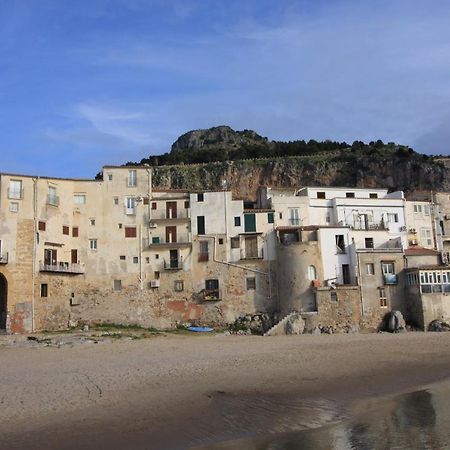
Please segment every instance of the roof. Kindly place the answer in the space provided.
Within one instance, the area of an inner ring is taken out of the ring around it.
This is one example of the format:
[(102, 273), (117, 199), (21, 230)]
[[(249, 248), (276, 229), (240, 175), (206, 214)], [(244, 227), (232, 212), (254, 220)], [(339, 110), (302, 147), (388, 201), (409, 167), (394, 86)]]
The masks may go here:
[(273, 212), (276, 210), (272, 209), (260, 209), (254, 208), (256, 209), (244, 209), (243, 213), (260, 213), (269, 212)]
[(101, 182), (104, 180), (100, 179), (90, 178), (91, 179), (79, 178), (73, 178), (55, 177), (45, 176), (21, 174), (4, 172), (0, 172), (0, 177), (3, 176), (13, 177), (28, 178), (40, 179), (49, 180), (61, 180), (66, 181), (89, 182)]
[(441, 254), (437, 251), (433, 249), (426, 248), (420, 247), (411, 247), (407, 249), (405, 249), (405, 255), (408, 256), (426, 256), (428, 255), (433, 256)]
[(281, 231), (287, 231), (302, 230), (311, 231), (320, 229), (324, 228), (325, 229), (333, 229), (346, 228), (346, 229), (350, 228), (349, 226), (335, 225), (309, 225), (307, 226), (280, 226), (276, 227), (276, 230)]

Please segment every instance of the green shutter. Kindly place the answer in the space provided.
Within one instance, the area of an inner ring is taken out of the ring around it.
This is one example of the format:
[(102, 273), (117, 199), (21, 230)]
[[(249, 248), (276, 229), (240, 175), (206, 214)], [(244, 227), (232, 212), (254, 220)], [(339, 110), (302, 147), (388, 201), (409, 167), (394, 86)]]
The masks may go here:
[(247, 232), (256, 232), (256, 219), (255, 214), (244, 214), (244, 231)]
[(197, 234), (200, 235), (204, 235), (205, 233), (205, 217), (203, 216), (197, 216)]
[(268, 223), (274, 223), (274, 214), (273, 212), (269, 212), (267, 215), (268, 219)]

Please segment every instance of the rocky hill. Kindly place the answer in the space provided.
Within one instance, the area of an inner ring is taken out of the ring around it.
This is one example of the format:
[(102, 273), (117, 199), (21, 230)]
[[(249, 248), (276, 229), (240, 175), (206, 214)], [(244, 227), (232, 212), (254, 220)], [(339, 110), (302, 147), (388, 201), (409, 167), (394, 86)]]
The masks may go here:
[(399, 189), (407, 192), (437, 190), (450, 190), (450, 165), (448, 159), (431, 157), (417, 153), (405, 146), (377, 141), (366, 144), (358, 140), (351, 144), (328, 141), (323, 142), (309, 141), (278, 142), (269, 140), (250, 130), (235, 131), (225, 125), (205, 130), (193, 130), (179, 137), (172, 146), (171, 153), (145, 158), (138, 164), (151, 164), (154, 171), (153, 182), (154, 188), (173, 188), (194, 190), (221, 189), (223, 179), (237, 198), (254, 200), (258, 186), (265, 185), (284, 187), (321, 186), (384, 187), (392, 190)]

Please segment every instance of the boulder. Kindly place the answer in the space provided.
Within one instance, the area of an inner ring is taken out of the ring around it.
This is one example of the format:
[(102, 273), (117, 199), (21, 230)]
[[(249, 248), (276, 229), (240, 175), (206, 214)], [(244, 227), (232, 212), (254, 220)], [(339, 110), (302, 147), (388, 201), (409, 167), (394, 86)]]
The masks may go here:
[(305, 322), (300, 315), (296, 314), (292, 316), (291, 316), (287, 322), (286, 321), (286, 326), (285, 330), (287, 335), (298, 335), (303, 334), (305, 327)]
[(450, 324), (442, 320), (441, 320), (435, 319), (437, 320), (434, 320), (429, 324), (428, 329), (429, 331), (442, 332), (450, 331)]
[(406, 330), (406, 324), (402, 314), (400, 311), (392, 311), (387, 313), (384, 319), (382, 327), (382, 331), (387, 331), (392, 333), (405, 332)]

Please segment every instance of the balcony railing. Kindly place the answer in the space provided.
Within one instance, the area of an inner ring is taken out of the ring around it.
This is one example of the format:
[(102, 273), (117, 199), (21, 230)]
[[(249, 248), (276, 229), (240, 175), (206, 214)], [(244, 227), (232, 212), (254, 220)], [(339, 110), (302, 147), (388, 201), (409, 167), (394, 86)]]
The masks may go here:
[(124, 213), (127, 215), (136, 215), (136, 207), (129, 207), (125, 206), (124, 209)]
[(0, 256), (0, 264), (7, 264), (8, 262), (8, 253), (1, 253)]
[(8, 188), (8, 198), (11, 199), (23, 199), (23, 188), (19, 189), (15, 188), (15, 189)]
[(263, 259), (264, 257), (263, 248), (261, 247), (262, 248), (248, 250), (250, 249), (241, 249), (240, 252), (240, 259), (242, 260), (257, 259)]
[(162, 246), (160, 245), (169, 246), (172, 244), (176, 245), (177, 244), (191, 244), (191, 237), (187, 234), (177, 234), (176, 238), (171, 238), (167, 239), (163, 236), (155, 237), (150, 238), (150, 240), (146, 239), (143, 239), (143, 247)]
[(164, 260), (164, 269), (167, 270), (182, 270), (183, 268), (183, 264), (182, 257), (180, 257), (176, 259)]
[(396, 274), (384, 274), (383, 279), (384, 277), (384, 284), (387, 285), (393, 285), (398, 284), (398, 278)]
[(40, 272), (51, 272), (64, 273), (77, 274), (81, 274), (85, 273), (85, 269), (84, 265), (78, 263), (58, 262), (50, 264), (47, 264), (41, 261), (40, 263)]
[(221, 292), (221, 290), (220, 289), (208, 290), (204, 289), (206, 290), (203, 290), (203, 300), (206, 301), (218, 301), (222, 299)]
[(388, 225), (383, 222), (357, 222), (353, 225), (353, 229), (356, 230), (377, 231), (387, 231), (389, 230)]
[(151, 217), (149, 222), (163, 220), (188, 219), (190, 218), (190, 209), (181, 209), (174, 212), (170, 210), (169, 211), (165, 210), (152, 210), (150, 215)]
[(59, 206), (59, 196), (54, 195), (52, 194), (48, 194), (47, 197), (47, 204), (55, 206)]
[(301, 224), (301, 219), (299, 218), (289, 218), (288, 221), (289, 225), (292, 226), (300, 226)]

